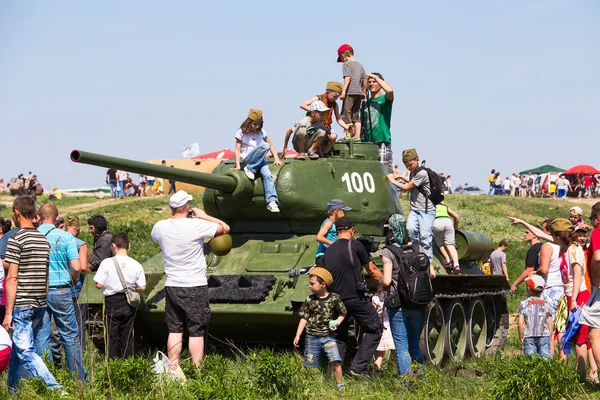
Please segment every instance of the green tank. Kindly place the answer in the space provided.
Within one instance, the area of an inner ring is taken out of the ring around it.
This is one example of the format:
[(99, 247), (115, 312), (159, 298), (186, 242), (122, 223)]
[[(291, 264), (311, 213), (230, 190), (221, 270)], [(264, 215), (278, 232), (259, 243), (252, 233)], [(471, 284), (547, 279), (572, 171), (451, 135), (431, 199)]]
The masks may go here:
[[(285, 165), (279, 167), (269, 164), (279, 198), (281, 213), (271, 213), (266, 209), (261, 178), (251, 182), (242, 171), (231, 171), (232, 161), (220, 163), (211, 174), (191, 171), (74, 150), (71, 154), (71, 161), (170, 179), (205, 187), (202, 203), (206, 212), (227, 222), (231, 226), (232, 249), (226, 256), (216, 256), (205, 246), (211, 309), (210, 335), (222, 340), (275, 343), (291, 343), (298, 323), (297, 311), (309, 294), (308, 276), (296, 272), (314, 264), (317, 245), (315, 236), (327, 215), (326, 204), (330, 199), (341, 199), (352, 208), (348, 215), (356, 222), (358, 234), (372, 237), (376, 245), (370, 248), (373, 261), (381, 268), (379, 253), (384, 244), (389, 215), (403, 212), (396, 190), (386, 179), (387, 167), (377, 161), (378, 149), (374, 143), (336, 144), (330, 157), (316, 160), (284, 160)], [(493, 353), (503, 347), (509, 327), (505, 292), (508, 286), (504, 277), (483, 275), (477, 267), (490, 243), (489, 238), (480, 235), (464, 235), (467, 258), (460, 263), (467, 274), (449, 277), (436, 261), (440, 275), (432, 282), (437, 299), (424, 314), (421, 345), (428, 360), (438, 365), (446, 358), (459, 359), (469, 354), (477, 357), (485, 353)], [(163, 261), (160, 253), (143, 263), (148, 283), (136, 322), (136, 337), (150, 343), (161, 345), (166, 342), (165, 306)], [(100, 310), (103, 300), (90, 275), (84, 285), (85, 295), (81, 296), (92, 310)], [(376, 293), (377, 283), (367, 277), (371, 292)], [(100, 328), (101, 319), (89, 322)]]

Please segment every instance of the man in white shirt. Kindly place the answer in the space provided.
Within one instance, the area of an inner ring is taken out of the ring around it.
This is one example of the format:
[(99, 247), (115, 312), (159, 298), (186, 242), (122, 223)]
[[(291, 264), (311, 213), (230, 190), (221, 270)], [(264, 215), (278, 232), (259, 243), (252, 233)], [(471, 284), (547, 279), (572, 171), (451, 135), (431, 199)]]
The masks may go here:
[[(166, 320), (169, 334), (167, 343), (168, 357), (171, 362), (171, 368), (174, 372), (179, 369), (179, 358), (182, 348), (183, 329), (188, 329), (189, 339), (189, 348), (194, 364), (198, 365), (204, 354), (204, 338), (210, 317), (206, 271), (207, 268), (203, 251), (204, 242), (229, 232), (229, 226), (221, 220), (210, 216), (198, 208), (189, 208), (192, 196), (181, 190), (171, 196), (169, 203), (172, 215), (169, 219), (157, 222), (154, 226), (151, 235), (153, 242), (161, 246), (166, 278), (165, 288)], [(190, 211), (194, 212), (192, 218), (187, 218)]]

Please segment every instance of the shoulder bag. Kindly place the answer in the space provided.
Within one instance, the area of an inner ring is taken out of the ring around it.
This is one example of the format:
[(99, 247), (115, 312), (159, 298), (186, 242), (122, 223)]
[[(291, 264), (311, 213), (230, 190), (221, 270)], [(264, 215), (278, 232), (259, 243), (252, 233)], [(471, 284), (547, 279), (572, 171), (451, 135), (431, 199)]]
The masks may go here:
[(141, 299), (140, 294), (133, 288), (127, 286), (122, 272), (115, 255), (112, 259), (118, 274), (120, 280), (123, 287), (125, 291), (126, 298), (129, 305), (135, 309), (137, 309), (140, 303)]

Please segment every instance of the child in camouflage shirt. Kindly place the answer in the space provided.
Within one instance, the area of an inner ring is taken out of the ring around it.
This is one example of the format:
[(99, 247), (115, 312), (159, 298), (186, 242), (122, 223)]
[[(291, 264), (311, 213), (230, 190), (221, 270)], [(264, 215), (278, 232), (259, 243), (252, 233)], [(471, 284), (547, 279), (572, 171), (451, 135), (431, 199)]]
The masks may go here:
[(338, 294), (328, 292), (327, 288), (333, 281), (332, 275), (326, 269), (319, 267), (310, 269), (309, 286), (312, 293), (303, 304), (299, 314), (301, 318), (294, 341), (294, 346), (298, 347), (301, 334), (306, 329), (304, 364), (304, 368), (318, 368), (321, 351), (325, 353), (333, 369), (338, 389), (343, 390), (341, 359), (337, 346), (334, 332), (344, 319), (347, 311)]

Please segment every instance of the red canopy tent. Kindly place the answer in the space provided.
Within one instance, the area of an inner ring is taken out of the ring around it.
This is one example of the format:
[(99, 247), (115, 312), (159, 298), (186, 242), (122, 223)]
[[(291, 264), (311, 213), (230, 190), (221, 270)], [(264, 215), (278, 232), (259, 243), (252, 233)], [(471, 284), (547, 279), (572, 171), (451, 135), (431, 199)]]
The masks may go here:
[(593, 175), (600, 174), (600, 171), (594, 167), (589, 165), (577, 165), (563, 172), (564, 175), (580, 175), (578, 174), (584, 175), (591, 174)]
[(205, 154), (192, 157), (193, 160), (218, 159), (222, 159), (225, 160), (236, 157), (235, 156), (235, 152), (230, 150), (231, 149), (223, 149), (221, 150)]

